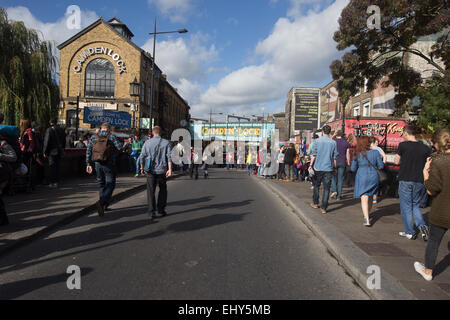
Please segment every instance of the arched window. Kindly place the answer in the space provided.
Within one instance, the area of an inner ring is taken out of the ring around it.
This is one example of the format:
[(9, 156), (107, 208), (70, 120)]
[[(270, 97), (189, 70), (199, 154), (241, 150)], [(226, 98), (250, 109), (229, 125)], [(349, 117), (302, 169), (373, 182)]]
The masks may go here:
[(107, 98), (114, 98), (115, 78), (115, 71), (112, 63), (105, 59), (96, 59), (90, 62), (86, 68), (85, 97)]

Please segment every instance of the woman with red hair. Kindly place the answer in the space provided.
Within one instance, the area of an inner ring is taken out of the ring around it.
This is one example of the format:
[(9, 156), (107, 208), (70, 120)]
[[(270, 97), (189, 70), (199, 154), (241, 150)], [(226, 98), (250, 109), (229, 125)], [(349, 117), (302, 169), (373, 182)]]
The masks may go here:
[(376, 150), (371, 150), (371, 145), (368, 137), (364, 136), (357, 139), (357, 142), (354, 159), (351, 165), (351, 171), (356, 172), (354, 195), (355, 198), (361, 198), (361, 204), (364, 217), (364, 226), (371, 227), (370, 218), (370, 213), (373, 203), (373, 197), (378, 193), (379, 181), (377, 169), (382, 169), (384, 166), (380, 153)]

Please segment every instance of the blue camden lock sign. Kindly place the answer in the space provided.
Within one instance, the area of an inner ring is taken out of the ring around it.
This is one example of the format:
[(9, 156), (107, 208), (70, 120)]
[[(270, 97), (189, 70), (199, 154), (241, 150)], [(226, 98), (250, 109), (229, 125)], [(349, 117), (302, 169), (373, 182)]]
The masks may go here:
[(111, 126), (121, 128), (131, 128), (131, 115), (126, 112), (116, 112), (97, 107), (84, 107), (84, 117), (83, 122), (89, 124), (100, 125), (104, 123), (109, 123)]

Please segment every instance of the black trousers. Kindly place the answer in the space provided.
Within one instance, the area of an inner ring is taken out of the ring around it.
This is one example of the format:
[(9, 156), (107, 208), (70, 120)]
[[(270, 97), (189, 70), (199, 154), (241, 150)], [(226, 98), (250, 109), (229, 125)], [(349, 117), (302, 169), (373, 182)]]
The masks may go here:
[(199, 166), (201, 165), (192, 163), (191, 165), (190, 172), (190, 176), (192, 179), (195, 172), (195, 178), (198, 179), (198, 174)]
[(437, 226), (430, 223), (430, 236), (427, 242), (426, 252), (425, 257), (425, 267), (432, 270), (434, 269), (436, 261), (438, 254), (438, 250), (442, 240), (444, 236), (448, 229), (441, 227)]
[[(163, 213), (167, 205), (167, 179), (165, 174), (147, 174), (147, 187), (148, 211), (150, 213), (154, 213), (158, 210), (158, 213)], [(159, 191), (157, 199), (158, 199), (156, 203), (156, 195), (155, 197), (157, 187), (159, 187)]]
[(9, 223), (9, 222), (6, 211), (5, 205), (2, 198), (3, 196), (4, 195), (0, 194), (0, 225), (4, 225)]

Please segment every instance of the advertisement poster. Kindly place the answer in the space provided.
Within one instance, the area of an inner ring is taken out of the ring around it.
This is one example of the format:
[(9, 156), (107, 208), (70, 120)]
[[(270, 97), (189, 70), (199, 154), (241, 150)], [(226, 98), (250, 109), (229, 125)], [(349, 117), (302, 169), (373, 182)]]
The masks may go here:
[(223, 124), (215, 123), (211, 125), (207, 124), (197, 124), (191, 125), (191, 130), (194, 135), (194, 140), (204, 140), (208, 141), (213, 140), (241, 141), (252, 142), (260, 142), (265, 138), (270, 138), (275, 130), (275, 123), (259, 123), (239, 124), (235, 123)]
[[(351, 133), (356, 138), (361, 135), (374, 136), (378, 138), (381, 146), (384, 146), (387, 136), (387, 148), (397, 148), (400, 143), (404, 141), (403, 137), (403, 129), (407, 124), (407, 122), (403, 120), (378, 120), (368, 119), (359, 121), (356, 119), (348, 119), (345, 121), (346, 125), (345, 132), (348, 137)], [(330, 125), (333, 131), (341, 130), (342, 120), (327, 124)], [(355, 139), (354, 144), (356, 144), (356, 139)]]
[(319, 107), (319, 103), (320, 89), (312, 88), (300, 88), (295, 90), (295, 130), (313, 130), (318, 127)]

